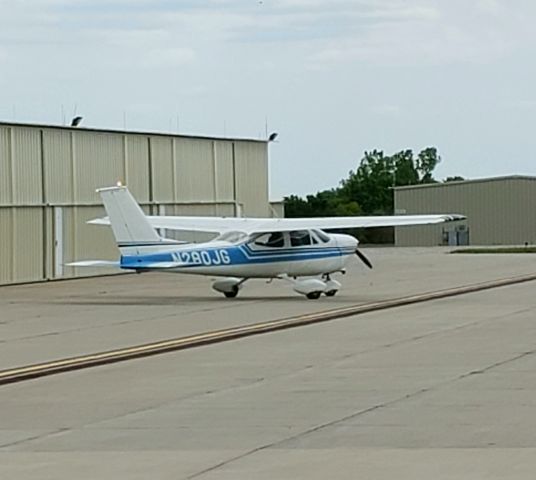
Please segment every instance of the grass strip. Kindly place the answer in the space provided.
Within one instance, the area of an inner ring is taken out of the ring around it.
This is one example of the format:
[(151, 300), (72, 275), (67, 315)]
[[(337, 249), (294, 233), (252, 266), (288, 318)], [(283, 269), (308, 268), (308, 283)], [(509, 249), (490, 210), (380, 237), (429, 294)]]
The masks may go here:
[(451, 251), (450, 253), (457, 254), (509, 254), (536, 253), (536, 246), (526, 247), (510, 247), (470, 248), (459, 249)]

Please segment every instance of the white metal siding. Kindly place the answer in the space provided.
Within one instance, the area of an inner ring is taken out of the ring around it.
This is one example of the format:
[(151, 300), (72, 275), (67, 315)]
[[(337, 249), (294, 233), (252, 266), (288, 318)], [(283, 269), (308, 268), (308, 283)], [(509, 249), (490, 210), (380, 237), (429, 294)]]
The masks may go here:
[(233, 147), (231, 142), (215, 141), (214, 146), (215, 193), (217, 200), (228, 201), (234, 201), (233, 170)]
[(42, 200), (41, 158), (40, 137), (40, 130), (25, 128), (12, 129), (12, 164), (13, 186), (13, 203), (22, 205), (35, 204), (40, 204)]
[(13, 220), (12, 220), (14, 209), (9, 207), (0, 207), (0, 284), (8, 284), (13, 282), (13, 263), (14, 259), (13, 250)]
[(123, 137), (125, 148), (124, 156), (125, 168), (125, 177), (123, 181), (128, 186), (130, 191), (139, 202), (147, 202), (149, 199), (149, 151), (148, 140), (146, 137), (135, 135), (126, 135)]
[(44, 279), (43, 270), (44, 266), (43, 259), (43, 246), (44, 238), (42, 208), (25, 207), (23, 208), (18, 208), (12, 217), (13, 241), (13, 282), (20, 282), (32, 281)]
[(175, 172), (175, 193), (174, 198), (178, 201), (188, 201), (215, 200), (214, 185), (214, 176), (213, 149), (212, 142), (200, 140), (188, 139), (175, 139), (175, 159), (176, 165)]
[(95, 193), (96, 188), (113, 185), (125, 178), (125, 168), (123, 158), (123, 139), (121, 135), (117, 135), (101, 133), (92, 133), (80, 131), (74, 134), (74, 142), (75, 200), (80, 203), (99, 202), (99, 196)]
[(175, 181), (174, 145), (173, 139), (161, 137), (151, 137), (150, 140), (151, 163), (152, 167), (151, 172), (153, 187), (153, 200), (157, 202), (170, 202), (174, 201)]
[(47, 202), (55, 204), (70, 203), (74, 203), (73, 182), (72, 141), (72, 133), (68, 131), (56, 130), (51, 129), (43, 131), (43, 146), (45, 182), (45, 190)]
[(270, 217), (268, 195), (268, 178), (267, 151), (265, 145), (254, 142), (235, 142), (236, 195), (238, 201), (243, 207), (243, 214), (246, 216), (261, 217)]
[(0, 205), (8, 205), (12, 204), (12, 180), (13, 182), (11, 163), (11, 128), (0, 127)]

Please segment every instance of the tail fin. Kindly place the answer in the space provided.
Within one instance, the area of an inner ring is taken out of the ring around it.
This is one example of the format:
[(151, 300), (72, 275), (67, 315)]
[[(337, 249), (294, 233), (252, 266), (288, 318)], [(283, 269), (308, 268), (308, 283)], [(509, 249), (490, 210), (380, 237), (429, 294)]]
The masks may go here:
[(131, 255), (141, 253), (140, 248), (145, 253), (153, 248), (142, 248), (147, 247), (161, 246), (165, 240), (160, 237), (156, 231), (150, 224), (141, 208), (125, 186), (98, 189), (97, 191), (101, 196), (106, 210), (109, 217), (111, 226), (118, 246), (122, 254)]

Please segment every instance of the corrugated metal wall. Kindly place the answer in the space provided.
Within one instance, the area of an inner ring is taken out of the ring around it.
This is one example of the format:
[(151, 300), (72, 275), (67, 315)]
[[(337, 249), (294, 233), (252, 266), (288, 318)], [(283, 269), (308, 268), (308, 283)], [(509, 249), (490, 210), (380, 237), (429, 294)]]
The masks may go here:
[[(423, 213), (459, 213), (468, 216), (466, 223), (469, 230), (469, 240), (471, 245), (501, 245), (536, 244), (536, 216), (533, 209), (536, 204), (536, 178), (513, 176), (472, 181), (448, 183), (414, 187), (404, 187), (395, 189), (395, 209), (397, 213), (418, 214)], [(451, 223), (436, 226), (406, 227), (397, 228), (395, 234), (395, 244), (401, 246), (438, 245), (443, 243), (443, 231), (454, 228)]]
[[(222, 139), (108, 131), (0, 123), (0, 284), (5, 284), (108, 273), (112, 271), (66, 267), (65, 263), (82, 259), (116, 259), (118, 254), (110, 228), (86, 225), (87, 220), (104, 215), (104, 210), (94, 189), (124, 181), (147, 213), (174, 215), (241, 215), (269, 217), (271, 213), (268, 198), (268, 163), (267, 142), (254, 140)], [(181, 238), (196, 241), (208, 239), (207, 235), (183, 234)], [(164, 232), (170, 237), (174, 232)]]

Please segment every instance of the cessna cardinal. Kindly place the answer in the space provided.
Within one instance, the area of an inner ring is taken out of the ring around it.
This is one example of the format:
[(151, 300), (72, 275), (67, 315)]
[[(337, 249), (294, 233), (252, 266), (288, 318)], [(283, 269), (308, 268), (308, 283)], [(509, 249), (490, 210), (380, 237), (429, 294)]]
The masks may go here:
[[(214, 281), (213, 288), (229, 298), (236, 297), (245, 282), (251, 278), (284, 279), (291, 283), (294, 290), (310, 299), (318, 299), (322, 293), (329, 297), (335, 295), (341, 287), (340, 283), (332, 278), (333, 273), (344, 273), (346, 265), (355, 254), (368, 268), (372, 268), (371, 263), (358, 248), (358, 240), (350, 235), (327, 233), (323, 230), (335, 229), (433, 224), (464, 219), (463, 215), (419, 215), (301, 218), (286, 219), (146, 216), (125, 185), (98, 189), (109, 217), (92, 220), (88, 223), (100, 225), (111, 225), (121, 256), (118, 262), (98, 261), (85, 261), (70, 263), (71, 266), (116, 266), (122, 269), (139, 272), (158, 271), (207, 275), (222, 278)], [(190, 244), (164, 238), (157, 233), (157, 229), (208, 232), (219, 235), (213, 240), (205, 243)]]

